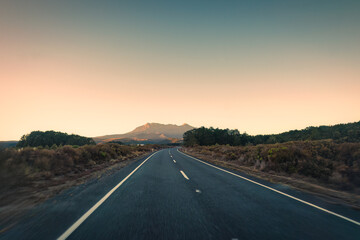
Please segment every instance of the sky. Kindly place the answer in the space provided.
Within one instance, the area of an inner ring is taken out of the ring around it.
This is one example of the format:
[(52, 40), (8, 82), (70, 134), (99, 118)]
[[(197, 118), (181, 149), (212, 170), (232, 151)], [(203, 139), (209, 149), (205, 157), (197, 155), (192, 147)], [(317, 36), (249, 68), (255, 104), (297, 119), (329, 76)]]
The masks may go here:
[(252, 134), (268, 134), (314, 126), (360, 121), (360, 1), (321, 1), (311, 0), (277, 1), (240, 0), (217, 1), (211, 0), (149, 1), (36, 0), (0, 0), (0, 140), (17, 140), (23, 135), (35, 130), (53, 130), (78, 134), (90, 137), (127, 132), (148, 122), (179, 124), (187, 123), (196, 127), (204, 126), (235, 129)]

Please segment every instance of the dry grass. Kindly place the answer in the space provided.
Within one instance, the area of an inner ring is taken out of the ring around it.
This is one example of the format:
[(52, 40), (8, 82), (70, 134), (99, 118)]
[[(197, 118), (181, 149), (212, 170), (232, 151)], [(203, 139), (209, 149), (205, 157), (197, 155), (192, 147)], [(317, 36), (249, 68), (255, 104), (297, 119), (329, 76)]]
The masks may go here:
[(185, 152), (218, 165), (245, 172), (252, 175), (274, 182), (281, 182), (303, 190), (329, 197), (336, 202), (346, 202), (357, 208), (360, 208), (360, 143), (335, 143), (329, 139), (325, 141), (306, 141), (290, 142), (279, 144), (267, 144), (254, 146), (236, 147), (220, 145), (208, 146), (200, 146), (184, 148)]
[(38, 149), (34, 148), (14, 149), (8, 149), (0, 150), (0, 225), (5, 228), (0, 229), (0, 233), (16, 222), (26, 210), (30, 209), (39, 203), (74, 185), (80, 184), (90, 178), (101, 176), (105, 171), (108, 172), (112, 169), (118, 169), (147, 154), (160, 148), (158, 145), (132, 146), (127, 146), (116, 144), (101, 144), (103, 145), (76, 147), (66, 146), (55, 149)]

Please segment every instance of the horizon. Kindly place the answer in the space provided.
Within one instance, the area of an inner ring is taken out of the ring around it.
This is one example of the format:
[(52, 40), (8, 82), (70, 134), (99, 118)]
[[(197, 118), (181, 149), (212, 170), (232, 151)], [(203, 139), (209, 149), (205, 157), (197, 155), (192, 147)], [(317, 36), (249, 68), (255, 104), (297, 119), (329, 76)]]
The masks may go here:
[[(152, 124), (169, 125), (174, 125), (178, 127), (182, 126), (187, 125), (194, 128), (194, 129), (204, 127), (206, 126), (194, 126), (190, 124), (186, 123), (180, 124), (163, 123), (153, 122), (148, 122), (144, 124), (136, 127), (131, 130), (121, 133), (114, 133), (106, 134), (95, 136), (85, 136), (84, 134), (84, 137), (92, 138), (96, 138), (105, 136), (110, 135), (116, 135), (127, 134), (134, 131), (136, 128), (144, 126), (148, 124)], [(315, 127), (326, 126), (330, 127), (341, 124), (347, 124), (356, 123), (360, 121), (354, 121), (356, 122), (340, 123), (339, 123), (331, 125), (326, 125), (308, 126), (303, 128), (297, 129), (291, 129), (281, 132), (277, 133), (273, 133), (261, 134), (262, 133), (256, 134), (251, 134), (246, 131), (240, 131), (241, 134), (245, 133), (251, 136), (262, 135), (269, 135), (278, 134), (291, 131), (298, 130), (303, 130), (307, 128), (308, 127)], [(61, 132), (63, 131), (52, 130), (54, 129), (50, 129), (48, 130), (33, 130), (28, 133), (22, 135), (24, 135), (29, 134), (34, 131), (44, 131), (42, 132), (48, 131), (52, 131)], [(20, 137), (18, 140), (13, 139), (9, 140), (0, 140), (5, 142), (9, 141), (19, 141)], [(218, 127), (209, 126), (206, 128), (212, 128), (217, 129)], [(64, 132), (64, 133), (71, 134), (79, 135), (81, 134)], [(240, 130), (238, 129), (228, 129), (231, 130)]]
[(360, 121), (360, 111), (355, 110), (360, 104), (360, 27), (360, 1), (302, 1), (286, 2), (278, 0), (272, 1), (230, 1), (226, 3), (214, 1), (194, 2), (187, 0), (176, 3), (157, 1), (151, 3), (104, 1), (71, 1), (51, 2), (41, 1), (7, 0), (0, 3), (0, 29), (2, 33), (0, 48), (0, 70), (2, 113), (0, 124), (0, 141), (17, 141), (23, 135), (36, 130), (44, 131), (52, 130), (92, 137), (129, 132), (147, 122), (181, 125), (185, 122), (192, 126), (237, 129), (250, 135), (273, 134), (314, 126), (333, 125)]

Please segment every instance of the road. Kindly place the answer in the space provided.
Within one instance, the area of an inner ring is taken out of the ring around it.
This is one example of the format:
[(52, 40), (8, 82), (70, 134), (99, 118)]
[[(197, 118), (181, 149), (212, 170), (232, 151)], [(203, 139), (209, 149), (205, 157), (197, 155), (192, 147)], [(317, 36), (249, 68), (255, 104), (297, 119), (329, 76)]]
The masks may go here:
[(126, 167), (109, 176), (104, 176), (68, 190), (32, 210), (24, 220), (15, 227), (1, 235), (0, 239), (160, 239), (354, 239), (360, 239), (360, 212), (343, 206), (326, 203), (317, 197), (294, 190), (279, 184), (274, 184), (242, 174), (217, 168), (180, 153), (176, 148), (161, 150)]

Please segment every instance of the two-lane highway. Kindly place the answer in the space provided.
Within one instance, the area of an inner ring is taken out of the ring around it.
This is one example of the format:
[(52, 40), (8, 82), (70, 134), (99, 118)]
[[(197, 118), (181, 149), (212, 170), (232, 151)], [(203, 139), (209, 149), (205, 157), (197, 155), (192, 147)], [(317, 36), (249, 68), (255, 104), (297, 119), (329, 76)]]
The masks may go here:
[(67, 192), (56, 198), (56, 203), (49, 202), (35, 211), (31, 217), (2, 236), (6, 238), (43, 239), (64, 238), (71, 239), (360, 239), (359, 212), (345, 207), (330, 205), (313, 196), (294, 191), (284, 186), (272, 184), (246, 176), (228, 172), (188, 156), (174, 148), (162, 150), (105, 178), (100, 182), (74, 188), (70, 198)]

